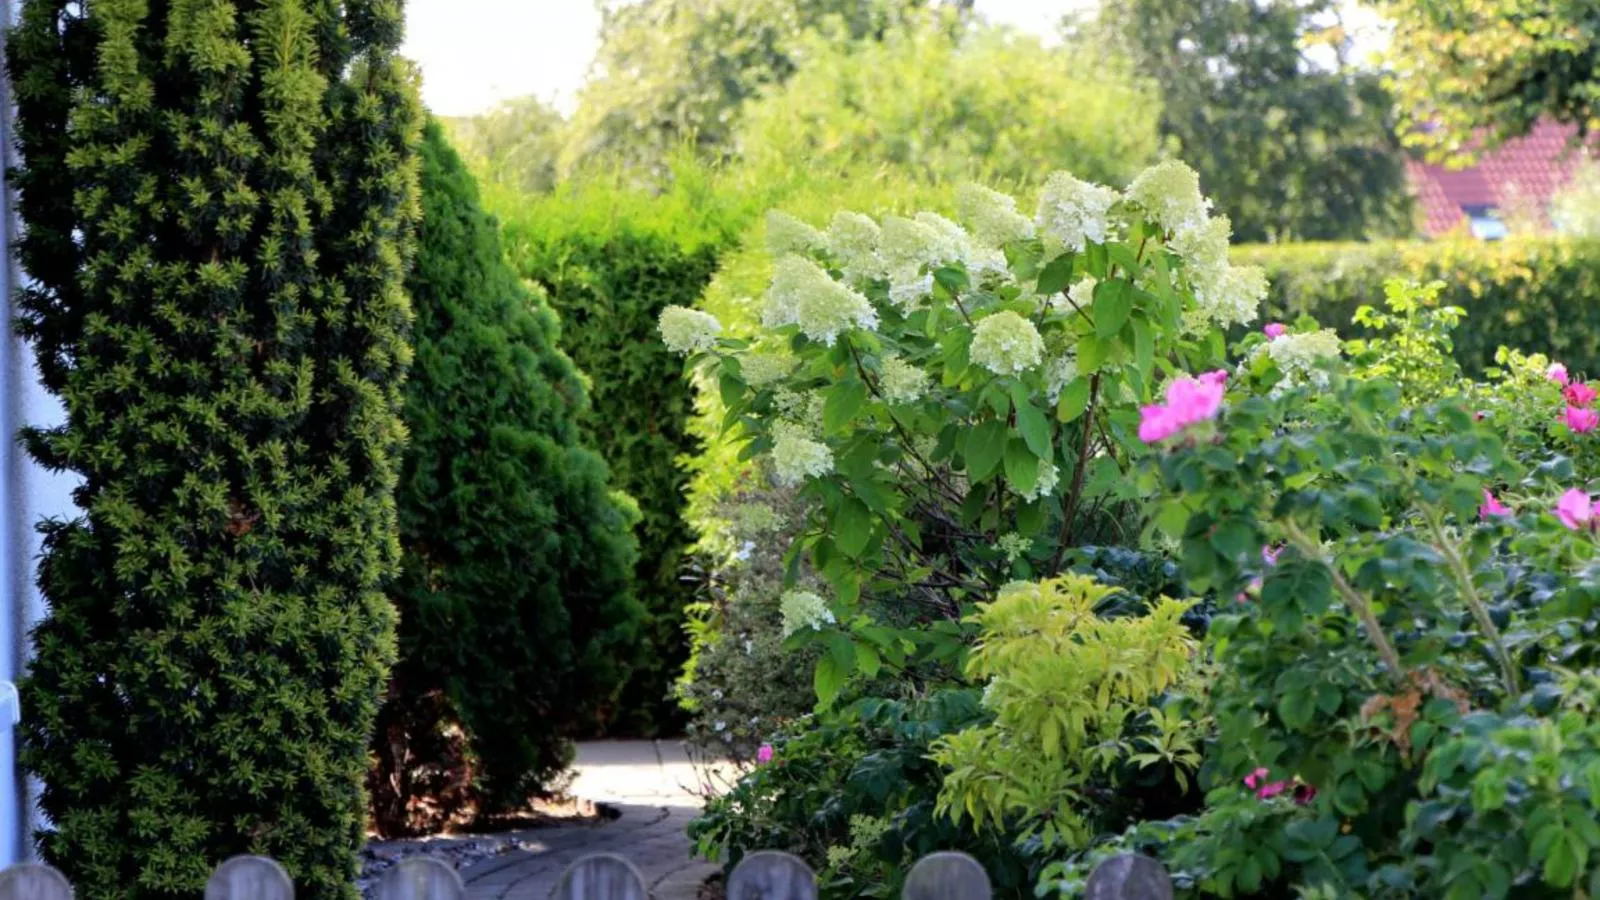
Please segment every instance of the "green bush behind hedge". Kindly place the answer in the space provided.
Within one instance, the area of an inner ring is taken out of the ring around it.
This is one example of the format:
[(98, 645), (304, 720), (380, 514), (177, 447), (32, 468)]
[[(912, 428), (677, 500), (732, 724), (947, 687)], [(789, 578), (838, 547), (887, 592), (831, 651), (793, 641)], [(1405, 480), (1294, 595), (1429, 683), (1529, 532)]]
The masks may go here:
[(675, 731), (682, 717), (668, 693), (687, 654), (683, 609), (693, 600), (694, 584), (684, 578), (686, 551), (693, 538), (682, 516), (688, 477), (678, 460), (697, 446), (686, 425), (693, 406), (681, 359), (667, 352), (656, 333), (659, 311), (668, 304), (694, 306), (716, 270), (719, 258), (749, 214), (738, 195), (720, 190), (716, 174), (700, 167), (683, 165), (671, 191), (655, 195), (636, 189), (622, 176), (579, 179), (550, 194), (533, 197), (490, 189), (489, 204), (501, 213), (508, 256), (520, 275), (542, 288), (562, 322), (562, 348), (590, 379), (590, 408), (581, 420), (586, 444), (599, 450), (611, 467), (614, 486), (633, 497), (640, 510), (637, 594), (649, 611), (632, 674), (619, 699), (612, 732), (645, 735)]
[(1455, 356), (1474, 376), (1493, 364), (1496, 349), (1504, 344), (1530, 352), (1544, 352), (1566, 363), (1574, 373), (1600, 374), (1600, 242), (1550, 238), (1527, 238), (1493, 242), (1458, 240), (1430, 242), (1316, 243), (1236, 247), (1233, 261), (1264, 266), (1272, 286), (1265, 312), (1269, 321), (1307, 313), (1349, 337), (1359, 334), (1350, 321), (1361, 304), (1382, 305), (1384, 281), (1394, 277), (1446, 283), (1441, 302), (1464, 308), (1469, 314), (1455, 336)]

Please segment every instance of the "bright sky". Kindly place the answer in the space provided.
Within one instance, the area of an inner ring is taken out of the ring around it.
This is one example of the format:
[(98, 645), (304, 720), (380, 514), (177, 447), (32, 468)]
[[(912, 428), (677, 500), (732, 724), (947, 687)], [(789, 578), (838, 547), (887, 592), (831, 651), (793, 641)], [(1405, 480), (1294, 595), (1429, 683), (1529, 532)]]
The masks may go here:
[[(405, 54), (423, 67), (423, 97), (431, 109), (440, 115), (464, 115), (483, 111), (506, 99), (533, 94), (554, 102), (568, 113), (596, 49), (600, 17), (592, 0), (409, 0)], [(1081, 8), (1094, 0), (977, 0), (976, 9), (993, 21), (1008, 23), (1044, 35), (1054, 34), (1055, 24), (1066, 11)]]
[[(532, 94), (552, 102), (569, 114), (596, 49), (600, 17), (593, 0), (409, 0), (406, 55), (420, 64), (424, 75), (423, 97), (431, 109), (441, 115), (465, 115), (484, 111), (504, 100)], [(1057, 23), (1066, 12), (1094, 7), (1096, 0), (977, 0), (975, 9), (989, 19), (1053, 38)], [(1375, 25), (1375, 17), (1352, 0), (1346, 0), (1350, 24), (1363, 33)]]

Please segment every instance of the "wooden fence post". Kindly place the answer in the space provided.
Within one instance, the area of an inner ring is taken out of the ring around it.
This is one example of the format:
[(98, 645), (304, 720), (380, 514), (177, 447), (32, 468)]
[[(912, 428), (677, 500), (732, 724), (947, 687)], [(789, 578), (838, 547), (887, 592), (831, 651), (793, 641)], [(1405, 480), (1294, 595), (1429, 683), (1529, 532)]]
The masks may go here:
[(64, 875), (54, 868), (47, 865), (30, 863), (10, 866), (0, 873), (0, 900), (73, 900), (73, 890)]
[(203, 900), (294, 900), (293, 882), (279, 863), (266, 857), (243, 855), (230, 858), (217, 867), (206, 883)]
[(1084, 900), (1173, 900), (1174, 893), (1169, 874), (1158, 860), (1138, 854), (1123, 854), (1103, 861), (1092, 871), (1086, 886)]
[(817, 900), (818, 894), (815, 875), (807, 864), (793, 855), (777, 851), (760, 851), (745, 856), (728, 878), (726, 893), (727, 900)]
[(967, 854), (956, 852), (937, 852), (924, 857), (914, 865), (907, 877), (902, 894), (903, 900), (991, 900), (992, 890), (990, 879), (980, 863)]
[(569, 866), (563, 874), (556, 889), (553, 900), (649, 900), (648, 890), (643, 878), (635, 867), (623, 857), (614, 854), (604, 853), (586, 856)]
[(412, 856), (404, 859), (382, 876), (376, 894), (377, 900), (464, 900), (464, 887), (457, 872), (441, 860), (420, 856)]

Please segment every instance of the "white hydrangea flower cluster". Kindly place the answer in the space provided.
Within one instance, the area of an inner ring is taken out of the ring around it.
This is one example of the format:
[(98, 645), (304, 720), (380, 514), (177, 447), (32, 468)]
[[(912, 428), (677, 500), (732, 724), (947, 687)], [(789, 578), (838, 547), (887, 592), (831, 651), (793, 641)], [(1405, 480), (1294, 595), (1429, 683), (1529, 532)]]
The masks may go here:
[(1149, 168), (1136, 177), (1127, 190), (1127, 199), (1144, 210), (1150, 220), (1170, 234), (1202, 225), (1207, 217), (1210, 204), (1201, 194), (1198, 175), (1193, 169), (1180, 161), (1168, 160)]
[(891, 356), (883, 360), (880, 386), (884, 396), (893, 404), (910, 404), (920, 399), (928, 391), (929, 381), (927, 373), (920, 368), (898, 357)]
[(756, 389), (760, 389), (786, 378), (795, 368), (797, 361), (791, 354), (780, 350), (767, 350), (763, 349), (745, 354), (739, 360), (742, 375), (747, 384)]
[(820, 230), (780, 210), (770, 210), (765, 216), (766, 234), (766, 246), (775, 257), (791, 253), (807, 254), (827, 246), (827, 238)]
[(821, 434), (825, 401), (820, 392), (814, 391), (804, 391), (798, 392), (780, 388), (774, 395), (774, 404), (780, 414), (807, 434), (814, 436)]
[(1040, 364), (1044, 350), (1043, 340), (1033, 323), (1015, 312), (1004, 310), (985, 317), (975, 324), (969, 354), (971, 361), (997, 374), (1004, 375), (1019, 374)]
[(664, 342), (671, 351), (685, 355), (711, 349), (722, 330), (721, 322), (709, 313), (680, 306), (669, 305), (661, 311), (658, 321), (658, 329)]
[(1108, 216), (1111, 207), (1119, 198), (1117, 193), (1109, 188), (1080, 180), (1065, 172), (1056, 172), (1050, 176), (1041, 192), (1035, 220), (1038, 232), (1049, 252), (1058, 254), (1064, 250), (1082, 251), (1089, 242), (1104, 243), (1112, 231)]
[(1321, 368), (1323, 362), (1341, 357), (1343, 343), (1333, 329), (1321, 329), (1317, 331), (1284, 335), (1254, 348), (1245, 366), (1266, 353), (1285, 377), (1273, 387), (1273, 396), (1306, 384), (1319, 388), (1328, 386), (1328, 373)]
[(1062, 390), (1078, 376), (1077, 360), (1075, 356), (1068, 354), (1055, 358), (1048, 365), (1046, 372), (1046, 393), (1050, 404), (1054, 405), (1059, 401)]
[(780, 258), (775, 265), (773, 278), (767, 293), (762, 319), (764, 326), (771, 328), (795, 325), (810, 339), (832, 346), (842, 332), (854, 329), (872, 330), (878, 323), (877, 314), (865, 296), (835, 281), (817, 264), (803, 257), (791, 255)]
[(1197, 305), (1186, 314), (1186, 326), (1194, 331), (1210, 322), (1225, 327), (1250, 323), (1257, 317), (1261, 303), (1267, 295), (1268, 285), (1264, 270), (1255, 266), (1238, 267), (1228, 264), (1228, 250), (1231, 239), (1231, 223), (1226, 216), (1216, 216), (1182, 228), (1173, 235), (1171, 246), (1185, 261), (1185, 269)]
[(797, 486), (809, 478), (823, 476), (833, 471), (834, 461), (831, 451), (825, 444), (812, 439), (806, 427), (787, 420), (779, 420), (770, 427), (775, 442), (771, 452), (771, 460), (776, 479), (785, 486)]
[(881, 230), (877, 223), (867, 216), (855, 212), (839, 211), (833, 217), (825, 236), (827, 251), (840, 268), (847, 280), (854, 281), (870, 280), (885, 275), (877, 251)]
[(1071, 303), (1061, 303), (1058, 297), (1053, 302), (1056, 307), (1064, 311), (1074, 311), (1074, 308), (1086, 311), (1092, 306), (1094, 291), (1098, 284), (1098, 280), (1091, 276), (1085, 276), (1068, 288), (1066, 297)]
[(792, 590), (784, 593), (780, 598), (780, 612), (782, 620), (782, 631), (784, 638), (807, 628), (820, 631), (824, 625), (834, 624), (837, 620), (823, 598), (813, 592), (801, 590)]
[(1032, 540), (1017, 533), (1009, 532), (999, 537), (993, 548), (1002, 554), (1008, 563), (1012, 563), (1028, 553), (1033, 544)]
[(1019, 492), (1020, 496), (1031, 502), (1052, 494), (1059, 482), (1059, 470), (1051, 461), (1040, 461), (1036, 480), (1032, 489), (1024, 492)]
[(1018, 212), (1016, 198), (971, 182), (958, 186), (956, 193), (957, 212), (978, 242), (989, 248), (998, 248), (1011, 241), (1033, 237), (1035, 225), (1024, 215)]

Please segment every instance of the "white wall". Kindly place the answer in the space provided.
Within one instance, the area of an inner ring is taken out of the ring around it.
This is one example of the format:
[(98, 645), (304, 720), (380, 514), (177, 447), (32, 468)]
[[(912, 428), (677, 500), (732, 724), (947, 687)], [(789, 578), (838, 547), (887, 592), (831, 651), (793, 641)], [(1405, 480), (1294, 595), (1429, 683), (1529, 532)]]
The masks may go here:
[[(31, 353), (12, 332), (14, 294), (21, 276), (11, 252), (17, 226), (12, 194), (5, 190), (0, 170), (0, 445), (0, 682), (15, 682), (26, 663), (28, 631), (43, 613), (43, 603), (34, 584), (34, 568), (41, 546), (34, 525), (43, 518), (70, 516), (74, 511), (71, 493), (76, 479), (66, 474), (46, 472), (26, 457), (13, 438), (24, 425), (50, 426), (63, 420), (61, 406), (39, 386)], [(0, 866), (33, 857), (30, 834), (39, 824), (32, 799), (36, 795), (17, 768), (11, 710), (0, 696)], [(0, 67), (0, 164), (0, 169), (17, 164), (11, 121), (10, 94)], [(16, 11), (14, 0), (0, 0), (0, 58), (4, 49), (4, 28), (13, 22)]]

